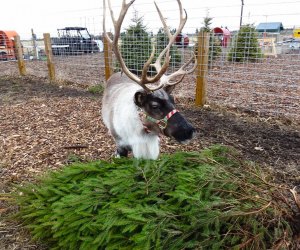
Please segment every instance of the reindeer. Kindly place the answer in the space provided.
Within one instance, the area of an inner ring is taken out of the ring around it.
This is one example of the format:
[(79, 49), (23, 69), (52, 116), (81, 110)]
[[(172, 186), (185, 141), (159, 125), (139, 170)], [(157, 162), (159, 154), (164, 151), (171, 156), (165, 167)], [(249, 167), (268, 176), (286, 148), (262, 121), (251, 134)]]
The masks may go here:
[[(106, 34), (105, 25), (106, 0), (103, 0), (103, 6), (104, 10), (103, 17), (103, 24), (104, 36), (111, 45), (117, 59), (123, 72), (115, 73), (108, 79), (105, 88), (102, 103), (102, 117), (104, 122), (115, 141), (117, 146), (116, 154), (117, 158), (122, 156), (127, 157), (130, 151), (135, 158), (158, 159), (160, 150), (159, 137), (161, 135), (173, 138), (180, 143), (186, 143), (193, 138), (195, 134), (195, 130), (191, 124), (187, 121), (175, 107), (174, 98), (170, 95), (175, 86), (182, 81), (185, 75), (193, 72), (196, 66), (189, 70), (185, 69), (194, 60), (195, 55), (177, 71), (169, 75), (165, 74), (168, 68), (170, 60), (169, 52), (172, 45), (175, 41), (177, 35), (182, 31), (187, 19), (187, 13), (182, 7), (180, 0), (177, 1), (179, 7), (180, 17), (179, 25), (174, 35), (172, 35), (162, 14), (156, 3), (154, 3), (165, 31), (169, 38), (169, 43), (162, 51), (154, 63), (155, 46), (153, 44), (153, 49), (150, 58), (144, 65), (140, 77), (132, 73), (126, 66), (119, 49), (118, 42), (120, 35), (121, 25), (128, 10), (135, 0), (131, 0), (128, 4), (123, 0), (122, 7), (118, 18), (116, 21), (111, 5), (110, 0), (108, 2), (110, 13), (114, 27), (114, 38), (112, 39)], [(151, 77), (147, 75), (148, 71), (151, 66), (155, 68), (156, 74)], [(161, 61), (164, 56), (164, 61), (162, 65)]]

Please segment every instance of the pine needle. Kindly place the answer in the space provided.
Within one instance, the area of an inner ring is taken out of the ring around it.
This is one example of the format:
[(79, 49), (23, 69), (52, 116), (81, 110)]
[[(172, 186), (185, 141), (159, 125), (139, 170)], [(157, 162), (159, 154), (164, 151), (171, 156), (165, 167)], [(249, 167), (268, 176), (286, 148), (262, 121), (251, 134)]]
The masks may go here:
[[(49, 247), (53, 249), (198, 249), (232, 249), (242, 247), (246, 249), (268, 249), (292, 242), (293, 231), (289, 223), (291, 208), (286, 199), (281, 199), (289, 194), (287, 188), (280, 188), (266, 180), (267, 174), (257, 168), (240, 161), (235, 153), (223, 146), (216, 146), (199, 152), (181, 152), (171, 155), (163, 155), (158, 161), (150, 161), (126, 158), (114, 159), (110, 162), (101, 161), (88, 163), (76, 163), (69, 165), (58, 171), (51, 172), (34, 183), (30, 183), (18, 187), (13, 197), (20, 210), (16, 215), (31, 231), (34, 239), (48, 242)], [(296, 191), (291, 191), (297, 204)]]

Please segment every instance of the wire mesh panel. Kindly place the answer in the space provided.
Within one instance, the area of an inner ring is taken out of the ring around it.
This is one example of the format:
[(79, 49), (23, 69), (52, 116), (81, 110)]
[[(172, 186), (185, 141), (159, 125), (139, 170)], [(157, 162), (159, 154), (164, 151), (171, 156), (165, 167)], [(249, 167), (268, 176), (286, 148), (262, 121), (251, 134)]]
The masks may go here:
[[(210, 100), (224, 106), (239, 108), (254, 113), (272, 116), (279, 116), (288, 117), (292, 119), (297, 117), (299, 112), (300, 88), (299, 60), (300, 60), (299, 52), (291, 48), (283, 48), (282, 44), (277, 41), (272, 34), (265, 34), (261, 38), (254, 28), (249, 27), (242, 27), (239, 32), (232, 34), (232, 41), (226, 46), (222, 46), (221, 49), (210, 63), (209, 68), (209, 87), (208, 94)], [(217, 49), (211, 45), (211, 50)]]
[[(240, 110), (266, 116), (284, 117), (294, 120), (299, 120), (300, 87), (300, 45), (299, 38), (294, 36), (297, 23), (281, 29), (271, 31), (257, 29), (257, 24), (261, 22), (267, 23), (270, 19), (281, 18), (292, 20), (296, 15), (293, 11), (294, 1), (285, 4), (291, 8), (284, 13), (278, 13), (275, 8), (280, 3), (274, 2), (257, 4), (253, 7), (268, 7), (268, 12), (258, 12), (254, 15), (249, 13), (247, 17), (240, 15), (240, 4), (225, 5), (215, 1), (198, 3), (182, 0), (182, 4), (188, 15), (188, 20), (170, 50), (171, 59), (167, 74), (176, 71), (196, 53), (198, 46), (198, 33), (203, 29), (210, 32), (207, 51), (208, 61), (206, 66), (207, 70), (205, 75), (206, 83), (207, 103)], [(72, 82), (86, 86), (105, 82), (105, 63), (103, 47), (102, 29), (103, 10), (102, 1), (97, 1), (98, 7), (65, 10), (55, 13), (55, 20), (52, 13), (43, 16), (43, 20), (53, 24), (51, 28), (44, 29), (37, 23), (35, 28), (36, 32), (20, 33), (26, 65), (27, 74), (42, 77), (48, 77), (47, 62), (43, 37), (43, 33), (50, 31), (56, 81), (61, 82)], [(125, 17), (122, 27), (119, 42), (120, 51), (129, 70), (135, 74), (140, 75), (144, 64), (150, 56), (155, 45), (153, 63), (169, 41), (152, 0), (136, 0)], [(196, 70), (194, 74), (185, 77), (175, 90), (175, 95), (185, 101), (194, 103), (196, 94), (196, 82), (200, 71)], [(172, 34), (176, 32), (179, 19), (177, 0), (164, 0), (157, 3)], [(6, 58), (0, 57), (1, 75), (18, 75), (16, 57)], [(110, 49), (107, 53), (111, 57), (110, 64), (112, 71), (120, 71), (120, 66)], [(0, 34), (0, 54), (7, 53), (8, 42)], [(112, 1), (112, 8), (117, 16), (121, 7), (121, 1)], [(107, 31), (114, 35), (113, 26), (107, 11)], [(149, 67), (148, 74), (152, 76), (155, 72), (154, 67)], [(193, 68), (194, 59), (187, 69)], [(227, 10), (236, 10), (234, 15)], [(59, 14), (64, 18), (57, 18)]]

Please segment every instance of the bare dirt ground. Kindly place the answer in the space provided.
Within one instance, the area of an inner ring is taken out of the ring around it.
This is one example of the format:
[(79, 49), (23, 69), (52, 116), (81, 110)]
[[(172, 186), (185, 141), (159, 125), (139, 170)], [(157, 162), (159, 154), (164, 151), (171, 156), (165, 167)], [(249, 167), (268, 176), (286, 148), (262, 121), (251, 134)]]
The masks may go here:
[[(56, 84), (50, 84), (45, 78), (37, 77), (0, 77), (0, 193), (9, 193), (13, 184), (28, 180), (33, 180), (35, 176), (45, 173), (47, 170), (59, 168), (63, 165), (79, 159), (83, 161), (101, 159), (109, 159), (115, 151), (114, 143), (103, 124), (100, 117), (101, 103), (101, 95), (92, 94), (81, 88)], [(196, 151), (217, 143), (232, 146), (240, 152), (244, 159), (254, 162), (273, 171), (275, 181), (292, 187), (300, 185), (300, 129), (297, 123), (292, 124), (282, 120), (260, 117), (236, 110), (222, 109), (215, 106), (207, 106), (203, 108), (196, 108), (190, 103), (179, 98), (177, 106), (196, 128), (198, 133), (197, 138), (187, 145), (179, 145), (167, 139), (162, 138), (162, 153), (170, 153), (178, 150), (191, 151)], [(3, 218), (0, 222), (0, 249), (44, 249), (41, 243), (37, 245), (31, 242), (27, 231), (15, 222)], [(6, 218), (16, 208), (10, 207), (4, 198), (0, 203), (0, 216)]]
[[(209, 68), (207, 76), (207, 97), (210, 103), (214, 103), (220, 106), (233, 109), (238, 109), (256, 116), (267, 117), (275, 117), (290, 123), (300, 123), (300, 54), (282, 54), (275, 58), (271, 57), (265, 58), (256, 62), (228, 62), (225, 55), (221, 56), (214, 61), (209, 63)], [(58, 56), (54, 57), (56, 81), (64, 84), (68, 83), (83, 87), (104, 82), (104, 53), (95, 53), (75, 56)], [(185, 77), (185, 81), (176, 90), (176, 95), (190, 102), (194, 101), (196, 89), (196, 75)], [(47, 63), (45, 60), (29, 60), (25, 62), (28, 75), (40, 77), (48, 78)], [(1, 63), (0, 77), (9, 75), (19, 77), (17, 62), (11, 61)], [(191, 55), (191, 51), (188, 48), (180, 52), (183, 56), (183, 61), (189, 59)]]

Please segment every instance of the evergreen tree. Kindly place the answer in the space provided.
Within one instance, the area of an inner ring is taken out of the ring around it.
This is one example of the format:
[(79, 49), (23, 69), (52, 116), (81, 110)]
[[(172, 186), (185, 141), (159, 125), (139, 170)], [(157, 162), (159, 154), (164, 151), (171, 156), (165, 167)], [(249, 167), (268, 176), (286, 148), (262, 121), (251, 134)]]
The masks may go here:
[(151, 41), (151, 37), (147, 31), (146, 27), (143, 23), (143, 17), (139, 17), (137, 11), (134, 12), (134, 17), (131, 19), (132, 23), (121, 36), (122, 41), (120, 49), (126, 65), (131, 72), (135, 74), (140, 75), (145, 62), (149, 59), (152, 51)]
[[(221, 53), (222, 51), (220, 40), (216, 37), (214, 35), (210, 26), (212, 22), (213, 18), (206, 16), (204, 19), (203, 24), (205, 25), (199, 30), (209, 33), (209, 61), (215, 60)], [(195, 46), (195, 53), (197, 53), (198, 45), (197, 43)], [(197, 33), (196, 33), (197, 35), (199, 34)], [(198, 29), (197, 30), (198, 32)]]
[(212, 18), (208, 16), (207, 15), (204, 19), (203, 24), (205, 25), (200, 29), (203, 31), (207, 32), (211, 32), (211, 28), (210, 26), (212, 23), (213, 18)]
[(255, 61), (260, 58), (262, 57), (261, 49), (260, 49), (257, 38), (257, 33), (254, 26), (247, 24), (249, 25), (242, 26), (236, 36), (233, 43), (234, 44), (230, 51), (228, 55), (228, 60), (231, 61), (239, 62), (246, 61)]

